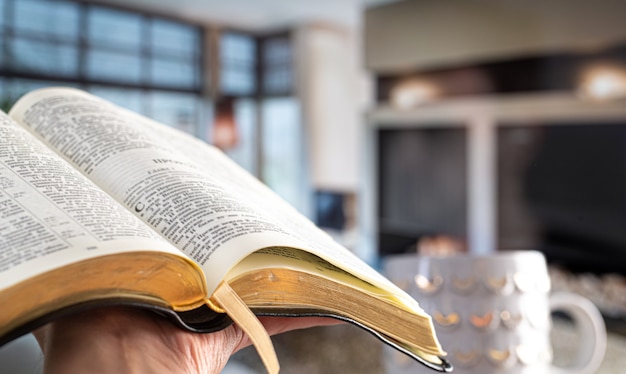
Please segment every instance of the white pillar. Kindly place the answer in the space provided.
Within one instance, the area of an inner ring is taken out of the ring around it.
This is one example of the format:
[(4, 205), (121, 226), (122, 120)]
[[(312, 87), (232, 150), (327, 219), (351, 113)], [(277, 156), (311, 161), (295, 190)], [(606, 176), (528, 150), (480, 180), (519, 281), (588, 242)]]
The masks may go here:
[(475, 254), (487, 254), (496, 251), (495, 196), (496, 192), (495, 183), (495, 164), (496, 126), (492, 119), (485, 117), (476, 117), (469, 123), (468, 132), (468, 145), (467, 149), (468, 157), (469, 200), (468, 205), (468, 238), (469, 252)]

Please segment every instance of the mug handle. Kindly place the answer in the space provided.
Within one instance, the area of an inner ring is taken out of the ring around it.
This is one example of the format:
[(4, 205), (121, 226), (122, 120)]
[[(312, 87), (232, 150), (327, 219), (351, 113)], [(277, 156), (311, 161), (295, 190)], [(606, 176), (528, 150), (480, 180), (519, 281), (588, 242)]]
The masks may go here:
[(581, 335), (580, 342), (574, 362), (570, 366), (563, 368), (552, 366), (552, 373), (557, 374), (592, 374), (598, 369), (601, 364), (605, 354), (607, 341), (606, 329), (604, 321), (597, 307), (589, 300), (582, 296), (567, 292), (558, 292), (550, 295), (550, 308), (552, 312), (559, 311), (563, 312), (570, 316), (574, 320), (577, 329)]

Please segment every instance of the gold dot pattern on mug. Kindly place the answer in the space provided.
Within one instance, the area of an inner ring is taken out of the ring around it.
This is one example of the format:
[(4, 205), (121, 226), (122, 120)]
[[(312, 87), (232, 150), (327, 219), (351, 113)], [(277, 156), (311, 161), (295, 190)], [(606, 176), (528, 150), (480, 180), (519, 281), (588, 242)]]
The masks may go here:
[(475, 277), (468, 277), (464, 278), (453, 276), (451, 280), (452, 288), (456, 293), (463, 294), (467, 294), (472, 292), (475, 290), (478, 283)]
[[(489, 330), (501, 327), (512, 330), (518, 327), (525, 319), (531, 327), (538, 328), (545, 328), (550, 322), (550, 315), (540, 310), (531, 310), (523, 314), (520, 312), (515, 312), (508, 310), (494, 310), (479, 314), (470, 314), (465, 322), (468, 323), (478, 330)], [(447, 313), (438, 310), (432, 311), (432, 317), (437, 326), (448, 329), (461, 325), (463, 321), (462, 313), (454, 311)]]
[[(508, 373), (543, 373), (550, 369), (553, 355), (550, 336), (552, 297), (550, 293), (550, 275), (541, 256), (516, 253), (514, 257), (496, 255), (485, 257), (464, 256), (445, 258), (425, 258), (415, 257), (413, 263), (401, 262), (402, 269), (394, 269), (391, 273), (404, 280), (401, 284), (408, 285), (407, 292), (413, 295), (431, 317), (439, 339), (452, 365), (458, 369), (459, 374)], [(406, 270), (403, 277), (398, 270)], [(413, 371), (400, 371), (406, 373)]]
[(417, 287), (418, 291), (424, 294), (432, 294), (436, 292), (440, 289), (443, 284), (443, 278), (437, 275), (430, 279), (423, 275), (419, 274), (415, 276), (415, 283)]
[[(496, 294), (502, 295), (506, 295), (510, 294), (516, 290), (522, 293), (529, 293), (533, 292), (546, 293), (550, 291), (550, 279), (546, 276), (538, 276), (531, 272), (518, 272), (512, 275), (486, 275), (480, 281), (475, 277), (471, 276), (465, 277), (459, 277), (454, 275), (448, 280), (449, 284), (446, 285), (441, 275), (432, 275), (430, 278), (422, 274), (415, 275), (414, 282), (419, 292), (423, 294), (432, 294), (437, 292), (443, 287), (449, 287), (457, 293), (466, 295), (477, 290), (478, 283), (483, 283), (486, 289)], [(395, 283), (406, 291), (407, 280), (396, 280)]]
[(487, 349), (485, 353), (488, 360), (491, 364), (500, 368), (509, 368), (515, 365), (516, 359), (516, 355), (512, 349), (506, 349), (502, 350), (496, 349)]
[(509, 276), (507, 275), (499, 276), (495, 276), (487, 275), (484, 280), (484, 283), (487, 289), (497, 294), (506, 295), (511, 294), (514, 289), (514, 285)]
[(447, 314), (445, 314), (439, 311), (435, 311), (433, 314), (433, 318), (438, 325), (444, 328), (451, 328), (455, 327), (459, 325), (461, 321), (460, 315), (454, 312)]
[(520, 313), (512, 313), (512, 312), (508, 310), (504, 310), (500, 312), (500, 320), (503, 326), (507, 328), (512, 330), (518, 327), (521, 322), (522, 322), (523, 318), (522, 314)]
[(469, 321), (471, 325), (480, 330), (486, 330), (496, 328), (499, 322), (498, 315), (495, 311), (490, 311), (480, 315), (474, 314), (469, 315)]
[[(518, 292), (522, 294), (531, 293), (547, 293), (551, 287), (549, 277), (538, 276), (533, 272), (528, 271), (502, 275), (488, 274), (478, 276), (454, 274), (447, 279), (438, 274), (424, 275), (419, 273), (414, 277), (413, 282), (419, 293), (426, 297), (434, 295), (443, 288), (447, 288), (458, 295), (470, 297), (480, 290), (480, 284), (486, 291), (495, 295), (508, 296)], [(478, 332), (494, 331), (498, 329), (514, 330), (524, 323), (533, 328), (542, 329), (550, 322), (550, 316), (540, 309), (523, 312), (515, 310), (501, 309), (494, 308), (483, 312), (468, 313), (463, 310), (449, 311), (445, 312), (438, 310), (431, 311), (432, 318), (437, 328), (450, 333), (466, 323)], [(472, 348), (450, 352), (450, 357), (452, 364), (461, 368), (471, 369), (481, 362), (486, 362), (497, 368), (502, 369), (510, 368), (517, 364), (529, 366), (539, 363), (546, 363), (551, 361), (551, 352), (549, 347), (539, 347), (528, 345), (519, 345), (502, 348), (487, 347), (482, 349)], [(398, 283), (406, 286), (406, 280)]]
[(467, 369), (472, 368), (476, 366), (485, 359), (489, 364), (500, 369), (509, 368), (519, 363), (525, 366), (531, 366), (539, 363), (543, 364), (551, 362), (552, 360), (550, 347), (545, 347), (525, 345), (520, 345), (503, 348), (486, 348), (483, 353), (480, 349), (458, 350), (451, 353), (450, 358), (453, 365)]
[(454, 363), (454, 365), (459, 367), (466, 368), (471, 368), (477, 365), (481, 361), (482, 353), (479, 349), (472, 349), (474, 350), (463, 351), (459, 350), (454, 352), (451, 359)]

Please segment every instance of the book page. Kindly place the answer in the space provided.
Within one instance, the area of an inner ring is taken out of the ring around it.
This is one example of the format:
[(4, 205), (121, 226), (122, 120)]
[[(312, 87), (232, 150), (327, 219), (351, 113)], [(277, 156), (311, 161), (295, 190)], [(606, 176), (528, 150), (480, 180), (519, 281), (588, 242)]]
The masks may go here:
[(128, 250), (161, 250), (178, 253), (171, 245), (108, 196), (14, 122), (5, 114), (0, 111), (0, 289), (9, 287), (34, 275), (80, 260)]
[[(157, 123), (144, 119), (145, 124), (155, 132), (166, 138), (214, 180), (239, 198), (242, 203), (264, 213), (264, 219), (287, 231), (292, 237), (297, 238), (300, 244), (294, 243), (293, 246), (319, 256), (330, 263), (358, 276), (366, 281), (387, 289), (395, 293), (405, 293), (365, 263), (352, 252), (335, 241), (332, 237), (322, 230), (268, 187), (237, 164), (220, 150), (198, 139), (169, 127), (164, 127)], [(411, 298), (406, 295), (405, 300)]]
[(125, 206), (200, 265), (205, 270), (209, 292), (213, 291), (231, 267), (244, 257), (259, 249), (274, 246), (292, 246), (311, 251), (337, 265), (362, 276), (369, 281), (396, 289), (394, 285), (369, 267), (348, 250), (342, 247), (262, 184), (215, 148), (193, 137), (130, 112), (77, 90), (56, 88), (40, 90), (29, 94), (20, 100), (11, 111), (12, 116)]

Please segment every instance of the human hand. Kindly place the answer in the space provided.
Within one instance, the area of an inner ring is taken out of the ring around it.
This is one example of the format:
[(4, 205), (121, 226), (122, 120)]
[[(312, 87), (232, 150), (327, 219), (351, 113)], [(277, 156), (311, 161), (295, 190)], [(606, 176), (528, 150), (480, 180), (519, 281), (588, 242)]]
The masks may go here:
[[(207, 334), (192, 333), (181, 329), (163, 318), (148, 311), (134, 308), (110, 307), (85, 312), (56, 321), (33, 332), (44, 353), (44, 374), (69, 373), (157, 373), (161, 374), (174, 373), (199, 374), (218, 373), (223, 369), (231, 355), (241, 349), (250, 345), (248, 338), (236, 324), (223, 330)], [(308, 327), (341, 323), (334, 319), (318, 317), (286, 318), (279, 317), (261, 317), (260, 320), (270, 335)]]

